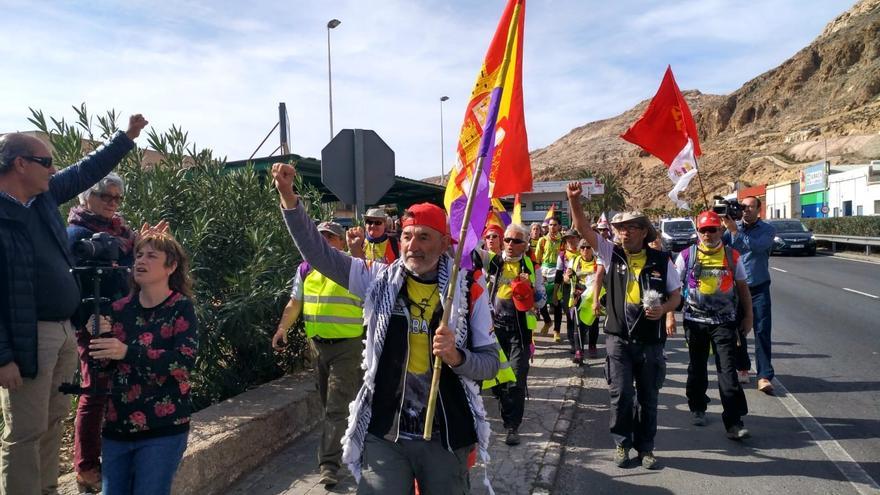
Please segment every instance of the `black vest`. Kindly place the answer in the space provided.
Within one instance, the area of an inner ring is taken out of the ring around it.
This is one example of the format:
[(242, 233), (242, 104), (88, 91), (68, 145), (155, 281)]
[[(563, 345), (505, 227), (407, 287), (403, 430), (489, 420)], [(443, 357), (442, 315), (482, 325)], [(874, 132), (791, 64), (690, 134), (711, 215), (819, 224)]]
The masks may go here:
[[(645, 317), (643, 308), (640, 311), (638, 319), (631, 331), (626, 321), (625, 309), (626, 303), (626, 291), (629, 278), (629, 269), (627, 265), (627, 259), (624, 249), (619, 246), (614, 246), (610, 265), (606, 266), (605, 285), (607, 294), (606, 299), (606, 312), (605, 333), (618, 336), (624, 339), (649, 344), (660, 343), (666, 340), (664, 317), (657, 320), (650, 320)], [(662, 294), (664, 303), (668, 295), (666, 289), (666, 278), (669, 259), (667, 254), (650, 248), (646, 248), (646, 263), (637, 280), (640, 288), (640, 296), (645, 290), (653, 289)]]

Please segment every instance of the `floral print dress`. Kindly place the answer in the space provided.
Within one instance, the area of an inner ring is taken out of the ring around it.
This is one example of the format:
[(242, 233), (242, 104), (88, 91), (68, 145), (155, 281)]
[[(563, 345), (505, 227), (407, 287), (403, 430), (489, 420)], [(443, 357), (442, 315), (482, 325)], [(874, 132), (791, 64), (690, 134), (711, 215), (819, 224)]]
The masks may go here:
[(130, 295), (112, 303), (112, 330), (115, 337), (129, 346), (125, 357), (111, 365), (111, 390), (105, 417), (103, 436), (120, 441), (129, 441), (178, 434), (188, 431), (191, 411), (190, 374), (194, 367), (198, 344), (197, 323), (192, 302), (181, 293), (172, 292), (165, 301), (152, 308), (144, 308), (136, 295)]

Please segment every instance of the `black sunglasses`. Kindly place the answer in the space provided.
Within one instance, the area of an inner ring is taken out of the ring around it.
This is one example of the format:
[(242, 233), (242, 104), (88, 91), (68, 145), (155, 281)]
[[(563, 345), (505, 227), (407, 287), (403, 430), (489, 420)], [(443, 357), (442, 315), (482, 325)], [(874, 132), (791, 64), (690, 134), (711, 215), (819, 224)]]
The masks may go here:
[(720, 230), (716, 227), (708, 227), (700, 229), (699, 230), (700, 233), (716, 233)]
[(384, 221), (380, 220), (365, 220), (365, 224), (368, 225), (384, 225), (385, 223)]
[(29, 156), (22, 156), (21, 158), (37, 163), (44, 167), (48, 169), (48, 168), (52, 167), (53, 163), (53, 158), (49, 157)]
[(101, 200), (107, 203), (114, 201), (120, 204), (123, 200), (123, 195), (114, 195), (107, 193), (101, 193), (97, 195)]
[(578, 249), (591, 249), (593, 248), (589, 245), (583, 245), (578, 247), (580, 248)]
[(507, 243), (518, 245), (523, 244), (527, 241), (521, 239), (508, 237), (506, 237), (502, 240), (506, 243)]

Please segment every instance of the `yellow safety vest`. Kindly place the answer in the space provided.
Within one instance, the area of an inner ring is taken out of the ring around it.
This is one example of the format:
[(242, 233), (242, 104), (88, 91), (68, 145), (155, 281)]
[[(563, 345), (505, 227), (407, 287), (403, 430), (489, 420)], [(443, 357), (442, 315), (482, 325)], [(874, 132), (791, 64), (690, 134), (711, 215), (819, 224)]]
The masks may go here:
[(303, 309), (302, 313), (307, 337), (311, 338), (316, 336), (327, 339), (350, 338), (358, 337), (363, 334), (363, 301), (343, 287), (312, 268), (303, 281)]

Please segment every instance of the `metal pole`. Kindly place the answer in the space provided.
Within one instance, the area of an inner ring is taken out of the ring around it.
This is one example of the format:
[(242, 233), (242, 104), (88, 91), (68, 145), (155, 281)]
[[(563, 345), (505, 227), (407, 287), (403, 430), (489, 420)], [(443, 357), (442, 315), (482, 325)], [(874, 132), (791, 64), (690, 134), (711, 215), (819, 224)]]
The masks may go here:
[(332, 81), (331, 58), (330, 31), (342, 23), (337, 19), (332, 19), (327, 24), (327, 47), (328, 69), (328, 85), (329, 107), (330, 136), (330, 140), (332, 140), (334, 136), (333, 114), (332, 95)]
[(288, 155), (289, 153), (288, 135), (287, 131), (288, 127), (286, 106), (284, 102), (280, 102), (279, 105), (279, 125), (280, 145), (283, 155)]
[(441, 171), (440, 184), (443, 185), (445, 184), (445, 173), (444, 140), (443, 117), (443, 102), (447, 101), (450, 98), (447, 96), (442, 96), (440, 99), (440, 127), (441, 149)]

